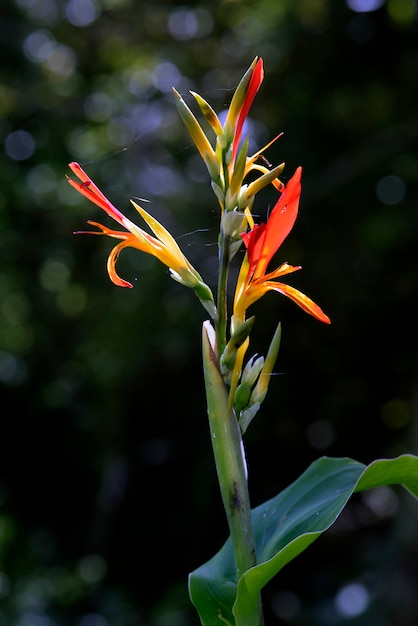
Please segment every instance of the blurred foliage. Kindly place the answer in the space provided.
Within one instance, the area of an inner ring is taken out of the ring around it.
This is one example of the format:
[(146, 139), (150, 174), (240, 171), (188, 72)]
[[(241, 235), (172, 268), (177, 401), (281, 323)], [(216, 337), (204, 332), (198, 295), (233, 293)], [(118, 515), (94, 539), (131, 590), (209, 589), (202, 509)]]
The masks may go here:
[[(71, 234), (101, 215), (65, 183), (66, 163), (77, 159), (120, 209), (129, 212), (129, 197), (138, 198), (174, 235), (208, 283), (215, 283), (218, 216), (205, 171), (179, 120), (170, 90), (173, 85), (186, 97), (193, 88), (222, 112), (241, 74), (257, 54), (264, 57), (267, 76), (251, 112), (253, 134), (259, 147), (283, 129), (286, 134), (266, 154), (273, 164), (286, 160), (285, 177), (302, 163), (304, 180), (300, 218), (280, 257), (305, 268), (292, 282), (318, 302), (333, 319), (328, 329), (273, 293), (255, 308), (254, 350), (264, 353), (278, 318), (283, 322), (282, 350), (270, 394), (247, 436), (251, 491), (255, 506), (291, 482), (319, 455), (351, 456), (365, 464), (378, 457), (418, 451), (417, 370), (418, 85), (417, 10), (414, 0), (252, 0), (187, 3), (123, 0), (6, 0), (0, 9), (0, 374), (2, 401), (0, 473), (0, 626), (116, 626), (198, 624), (187, 597), (187, 573), (214, 554), (225, 539), (226, 527), (212, 463), (201, 377), (200, 328), (204, 315), (193, 295), (169, 279), (164, 268), (142, 254), (126, 252), (119, 263), (120, 274), (136, 284), (131, 291), (111, 285), (105, 267), (110, 241)], [(283, 571), (265, 592), (267, 624), (412, 626), (417, 623), (417, 509), (402, 493), (387, 489), (357, 497), (329, 534)], [(274, 197), (266, 194), (255, 210), (264, 218)]]

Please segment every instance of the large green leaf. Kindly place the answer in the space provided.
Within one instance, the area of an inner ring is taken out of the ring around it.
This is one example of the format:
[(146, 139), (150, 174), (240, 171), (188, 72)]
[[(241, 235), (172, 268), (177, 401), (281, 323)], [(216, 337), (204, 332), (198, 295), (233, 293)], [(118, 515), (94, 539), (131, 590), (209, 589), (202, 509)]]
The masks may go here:
[(189, 593), (204, 626), (222, 626), (226, 624), (241, 626), (245, 623), (245, 616), (251, 613), (263, 586), (289, 562), (304, 550), (319, 536), (333, 524), (354, 492), (392, 484), (402, 484), (418, 499), (418, 456), (404, 455), (397, 458), (378, 460), (367, 466), (348, 458), (322, 458), (313, 463), (296, 481), (272, 499), (252, 510), (257, 554), (257, 565), (249, 570), (237, 581), (235, 571), (231, 542), (227, 541), (219, 552), (209, 561), (190, 574), (189, 581)]

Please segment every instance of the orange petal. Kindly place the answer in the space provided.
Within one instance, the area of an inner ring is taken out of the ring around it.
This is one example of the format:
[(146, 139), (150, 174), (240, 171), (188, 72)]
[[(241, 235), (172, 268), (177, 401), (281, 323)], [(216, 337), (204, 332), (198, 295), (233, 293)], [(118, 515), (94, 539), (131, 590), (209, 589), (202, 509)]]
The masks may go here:
[(123, 280), (125, 279), (120, 278), (116, 271), (116, 263), (118, 259), (119, 255), (123, 248), (127, 247), (130, 245), (128, 241), (123, 241), (115, 246), (110, 253), (108, 259), (107, 264), (107, 268), (109, 276), (113, 283), (118, 286), (123, 287), (132, 288), (133, 286), (130, 282)]
[(130, 232), (112, 230), (99, 223), (94, 221), (88, 220), (87, 223), (100, 229), (99, 231), (75, 231), (74, 234), (86, 234), (101, 235), (105, 235), (119, 239), (129, 239), (133, 237)]
[(288, 297), (301, 307), (304, 311), (310, 314), (320, 321), (328, 324), (332, 323), (329, 318), (318, 305), (313, 302), (310, 298), (295, 288), (289, 285), (272, 281), (268, 281), (262, 284), (266, 292), (270, 290), (276, 291)]
[(284, 191), (273, 209), (267, 222), (264, 243), (263, 255), (257, 268), (256, 278), (264, 274), (270, 261), (291, 230), (295, 222), (297, 216), (301, 189), (301, 178), (302, 168), (298, 167), (295, 173), (286, 186)]
[(264, 282), (266, 281), (270, 281), (285, 275), (302, 269), (302, 266), (293, 266), (285, 262), (280, 265), (279, 267), (260, 278), (255, 280), (254, 282), (260, 281)]

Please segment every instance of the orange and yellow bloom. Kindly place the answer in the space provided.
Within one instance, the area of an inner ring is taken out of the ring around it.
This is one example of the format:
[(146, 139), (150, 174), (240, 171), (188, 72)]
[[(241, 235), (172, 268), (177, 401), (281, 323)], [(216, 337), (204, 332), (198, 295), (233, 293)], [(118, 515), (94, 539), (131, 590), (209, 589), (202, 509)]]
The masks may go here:
[(88, 223), (97, 227), (100, 231), (92, 231), (88, 234), (108, 235), (113, 238), (121, 240), (112, 250), (108, 258), (107, 267), (110, 278), (115, 285), (123, 287), (132, 287), (131, 283), (121, 278), (116, 271), (116, 263), (120, 253), (124, 248), (131, 247), (152, 255), (157, 258), (168, 267), (172, 278), (186, 286), (192, 288), (212, 317), (216, 317), (216, 311), (211, 291), (199, 274), (183, 254), (172, 236), (158, 221), (132, 200), (132, 204), (153, 232), (155, 236), (149, 234), (125, 217), (106, 197), (94, 183), (77, 162), (69, 163), (70, 168), (80, 181), (67, 177), (68, 182), (79, 192), (103, 210), (119, 224), (126, 229), (122, 231), (110, 229), (97, 222), (89, 221)]
[(292, 286), (277, 281), (278, 278), (301, 269), (301, 266), (292, 266), (285, 262), (270, 272), (266, 273), (270, 261), (291, 230), (297, 217), (301, 187), (301, 170), (300, 166), (288, 183), (272, 211), (267, 223), (257, 224), (249, 231), (241, 235), (246, 247), (246, 252), (238, 278), (234, 301), (234, 319), (244, 322), (247, 309), (269, 291), (276, 291), (290, 298), (304, 310), (322, 322), (330, 323), (328, 316), (307, 296)]

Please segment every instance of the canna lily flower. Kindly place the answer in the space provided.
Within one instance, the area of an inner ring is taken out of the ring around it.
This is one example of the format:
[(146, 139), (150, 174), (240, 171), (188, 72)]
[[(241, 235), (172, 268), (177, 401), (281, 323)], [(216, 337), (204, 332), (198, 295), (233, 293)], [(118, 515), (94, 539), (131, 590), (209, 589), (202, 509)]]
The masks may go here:
[(132, 200), (132, 204), (153, 232), (155, 237), (146, 232), (128, 219), (112, 204), (94, 183), (78, 163), (73, 162), (68, 165), (72, 172), (78, 177), (79, 181), (73, 179), (67, 176), (69, 184), (91, 201), (102, 209), (120, 225), (127, 230), (122, 231), (110, 229), (96, 222), (88, 221), (91, 225), (98, 227), (99, 231), (82, 231), (88, 234), (105, 235), (121, 240), (110, 253), (107, 264), (109, 276), (113, 283), (118, 286), (132, 288), (132, 284), (120, 277), (116, 271), (116, 263), (120, 253), (124, 248), (132, 247), (154, 256), (169, 268), (172, 278), (186, 286), (192, 288), (212, 317), (216, 318), (216, 311), (211, 291), (198, 273), (183, 254), (172, 236), (158, 221)]
[(305, 311), (324, 323), (330, 323), (330, 319), (325, 314), (313, 301), (300, 291), (291, 286), (276, 280), (287, 274), (294, 272), (302, 268), (284, 263), (271, 272), (266, 273), (270, 261), (291, 230), (297, 217), (301, 187), (301, 170), (300, 166), (288, 183), (272, 211), (266, 224), (255, 225), (249, 232), (240, 234), (246, 247), (246, 254), (239, 274), (234, 301), (234, 318), (241, 321), (245, 320), (246, 309), (269, 291), (276, 291), (290, 298)]

